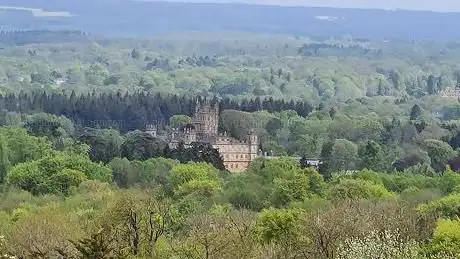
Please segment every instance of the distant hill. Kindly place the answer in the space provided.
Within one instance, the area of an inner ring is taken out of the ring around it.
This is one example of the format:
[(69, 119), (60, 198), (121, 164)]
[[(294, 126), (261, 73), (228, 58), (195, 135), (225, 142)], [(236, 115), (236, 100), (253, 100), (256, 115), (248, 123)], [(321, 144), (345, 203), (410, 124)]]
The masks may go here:
[[(145, 37), (187, 31), (209, 32), (224, 31), (236, 31), (285, 34), (308, 36), (341, 36), (348, 35), (361, 38), (383, 39), (383, 38), (411, 40), (459, 40), (457, 30), (460, 26), (460, 14), (454, 13), (440, 13), (416, 11), (396, 11), (330, 8), (292, 7), (269, 6), (238, 4), (204, 4), (157, 2), (148, 2), (124, 0), (80, 0), (76, 1), (48, 0), (0, 0), (0, 5), (10, 9), (0, 9), (0, 30), (79, 30), (91, 33), (111, 36), (138, 36)], [(9, 7), (19, 7), (39, 10), (12, 9)], [(63, 13), (68, 15), (59, 16)]]

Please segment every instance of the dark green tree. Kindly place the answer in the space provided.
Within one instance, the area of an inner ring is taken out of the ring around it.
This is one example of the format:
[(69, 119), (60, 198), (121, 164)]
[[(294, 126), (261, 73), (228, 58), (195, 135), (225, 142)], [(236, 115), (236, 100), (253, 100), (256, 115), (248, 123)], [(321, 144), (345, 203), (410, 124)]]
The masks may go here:
[(427, 90), (428, 94), (433, 95), (437, 93), (438, 92), (437, 87), (437, 83), (435, 77), (432, 75), (431, 74), (428, 78), (427, 83)]
[(133, 49), (131, 52), (131, 57), (134, 59), (139, 59), (141, 56), (140, 52), (136, 49)]
[(361, 168), (365, 168), (373, 170), (377, 172), (382, 172), (386, 171), (386, 168), (387, 162), (385, 158), (385, 155), (380, 145), (374, 141), (368, 141), (366, 145), (359, 150), (359, 155), (361, 159)]
[(278, 130), (280, 130), (282, 127), (283, 126), (281, 120), (277, 118), (273, 118), (267, 123), (266, 128), (267, 131), (270, 135), (275, 136)]
[(410, 120), (413, 121), (420, 119), (421, 115), (422, 115), (422, 111), (419, 105), (417, 104), (415, 104), (412, 108), (410, 112)]
[(225, 170), (225, 167), (222, 158), (217, 150), (211, 144), (205, 143), (196, 142), (192, 143), (190, 148), (184, 148), (182, 144), (179, 148), (171, 151), (171, 158), (180, 161), (181, 163), (194, 162), (203, 162), (211, 164), (216, 168), (220, 170)]
[(79, 136), (78, 139), (82, 142), (87, 144), (91, 147), (90, 152), (90, 156), (93, 161), (95, 161), (107, 163), (112, 160), (112, 159), (121, 155), (121, 147), (123, 140), (118, 131), (110, 129), (99, 129), (85, 128)]
[(8, 148), (7, 143), (4, 138), (4, 137), (0, 135), (0, 184), (2, 184), (8, 172), (10, 165), (10, 163), (8, 157)]
[(140, 131), (134, 131), (127, 134), (123, 143), (121, 147), (121, 153), (122, 157), (126, 157), (130, 160), (138, 160), (142, 161), (150, 158), (162, 156), (163, 154), (166, 143), (160, 140), (155, 138), (150, 134)]

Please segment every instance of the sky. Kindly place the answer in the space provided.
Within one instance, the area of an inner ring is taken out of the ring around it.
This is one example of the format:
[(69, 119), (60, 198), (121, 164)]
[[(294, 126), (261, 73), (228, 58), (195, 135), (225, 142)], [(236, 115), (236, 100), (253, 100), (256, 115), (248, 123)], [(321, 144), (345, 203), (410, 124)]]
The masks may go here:
[(447, 12), (460, 12), (460, 0), (167, 0), (165, 1), (184, 2), (234, 2), (232, 3), (240, 2), (256, 4), (294, 5), (305, 6), (324, 6), (350, 8), (367, 8), (390, 9), (426, 10), (430, 11)]

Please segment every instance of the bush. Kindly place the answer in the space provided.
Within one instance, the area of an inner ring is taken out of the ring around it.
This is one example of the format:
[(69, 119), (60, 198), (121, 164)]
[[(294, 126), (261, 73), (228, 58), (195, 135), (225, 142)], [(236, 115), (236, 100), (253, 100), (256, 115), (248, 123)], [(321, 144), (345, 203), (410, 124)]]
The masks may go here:
[(328, 192), (328, 197), (333, 200), (350, 199), (388, 199), (395, 198), (395, 195), (387, 190), (383, 185), (379, 185), (368, 181), (362, 180), (343, 179), (337, 184), (331, 187)]
[(460, 194), (453, 194), (443, 198), (439, 200), (434, 201), (430, 203), (421, 205), (417, 209), (418, 211), (424, 214), (430, 213), (434, 213), (441, 217), (450, 218), (455, 218), (460, 216)]
[(371, 234), (363, 238), (352, 238), (347, 240), (340, 246), (339, 246), (337, 259), (372, 259), (376, 258), (387, 259), (411, 259), (418, 258), (421, 249), (418, 243), (414, 241), (401, 242), (401, 237), (396, 233), (386, 232), (382, 234), (372, 232)]
[(453, 258), (460, 258), (460, 220), (439, 219), (432, 241), (427, 245), (426, 250), (428, 256), (442, 255), (447, 255)]

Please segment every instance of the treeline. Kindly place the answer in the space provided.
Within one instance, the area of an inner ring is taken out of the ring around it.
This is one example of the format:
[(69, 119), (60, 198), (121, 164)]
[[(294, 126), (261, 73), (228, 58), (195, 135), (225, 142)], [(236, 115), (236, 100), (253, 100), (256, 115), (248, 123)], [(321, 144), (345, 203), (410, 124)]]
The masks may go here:
[[(12, 112), (28, 113), (39, 112), (44, 112), (57, 115), (63, 115), (71, 119), (78, 125), (86, 127), (116, 128), (123, 132), (142, 129), (148, 124), (153, 123), (161, 127), (167, 125), (171, 117), (178, 114), (193, 115), (197, 99), (189, 97), (174, 95), (166, 95), (143, 93), (124, 94), (119, 92), (114, 94), (103, 93), (99, 95), (95, 92), (78, 96), (73, 91), (70, 95), (57, 93), (35, 92), (30, 93), (22, 92), (18, 95), (10, 94), (0, 97), (0, 108)], [(305, 102), (278, 100), (271, 98), (262, 99), (256, 98), (254, 99), (246, 99), (239, 101), (227, 99), (219, 100), (215, 99), (210, 102), (214, 104), (218, 103), (221, 110), (229, 109), (250, 112), (265, 110), (269, 112), (279, 112), (285, 110), (294, 110), (301, 116), (306, 116), (313, 110), (312, 106)], [(200, 102), (205, 100), (200, 98)]]
[(0, 43), (8, 45), (23, 45), (30, 44), (45, 43), (80, 42), (88, 42), (89, 40), (88, 35), (82, 31), (64, 30), (66, 31), (38, 30), (25, 30), (23, 31), (0, 31)]
[(338, 44), (316, 43), (311, 43), (309, 44), (305, 44), (300, 48), (298, 50), (298, 54), (305, 56), (318, 56), (325, 52), (332, 52), (336, 55), (350, 55), (350, 54), (363, 56), (369, 54), (382, 54), (382, 50), (374, 50), (367, 48), (365, 48), (358, 44), (351, 45), (347, 46), (343, 44)]

